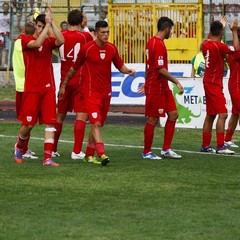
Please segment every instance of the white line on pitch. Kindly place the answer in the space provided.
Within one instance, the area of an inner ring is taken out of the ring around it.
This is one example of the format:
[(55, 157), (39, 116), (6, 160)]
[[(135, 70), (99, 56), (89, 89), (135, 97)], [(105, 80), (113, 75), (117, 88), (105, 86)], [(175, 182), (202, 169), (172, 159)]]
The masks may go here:
[[(142, 146), (125, 145), (117, 144), (110, 144), (104, 143), (105, 146), (118, 147), (132, 148), (137, 149), (141, 149), (144, 147)], [(182, 152), (192, 154), (210, 155), (214, 155), (216, 154), (210, 153), (205, 153), (197, 151), (185, 150), (173, 149), (176, 150), (178, 152)], [(218, 154), (219, 158), (221, 156), (237, 157), (240, 157), (240, 154), (228, 155)], [(2, 135), (0, 133), (0, 138), (16, 138), (16, 136), (12, 136)], [(73, 141), (65, 140), (60, 139), (59, 142), (68, 143), (73, 143)], [(45, 139), (41, 138), (33, 137), (31, 135), (31, 139), (34, 140), (39, 140), (43, 141)], [(159, 150), (161, 150), (161, 148), (153, 147), (152, 148), (152, 149)], [(86, 144), (85, 141), (84, 143)]]

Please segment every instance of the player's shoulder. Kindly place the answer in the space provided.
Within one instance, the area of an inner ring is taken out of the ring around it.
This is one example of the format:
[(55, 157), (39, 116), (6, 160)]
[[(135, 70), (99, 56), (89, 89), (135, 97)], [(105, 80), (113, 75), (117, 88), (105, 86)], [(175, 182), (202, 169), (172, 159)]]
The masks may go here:
[(110, 42), (107, 42), (104, 48), (105, 48), (106, 51), (113, 52), (114, 54), (119, 51), (118, 50), (118, 49), (116, 45)]
[(149, 38), (147, 42), (149, 44), (150, 44), (157, 39), (156, 38), (154, 35), (153, 37)]
[(26, 41), (27, 42), (32, 40), (36, 40), (36, 38), (32, 35), (28, 35), (22, 34), (18, 37), (21, 37), (19, 39), (23, 40), (21, 41)]
[(155, 46), (158, 45), (158, 46), (161, 45), (165, 46), (164, 41), (158, 37), (154, 36), (150, 38), (147, 43), (149, 45)]
[(80, 33), (84, 36), (92, 36), (90, 32), (82, 32)]
[(69, 36), (74, 35), (79, 35), (83, 36), (83, 32), (81, 32), (81, 31), (76, 29), (72, 30), (68, 30), (70, 29), (66, 30), (65, 30), (61, 32), (63, 35), (63, 36), (67, 35), (65, 36), (71, 35)]
[(90, 41), (85, 44), (80, 48), (83, 49), (81, 48), (85, 49), (88, 49), (96, 46), (96, 44), (94, 40), (93, 40), (91, 41)]
[(110, 42), (107, 42), (106, 44), (106, 48), (107, 47), (117, 48), (116, 45)]

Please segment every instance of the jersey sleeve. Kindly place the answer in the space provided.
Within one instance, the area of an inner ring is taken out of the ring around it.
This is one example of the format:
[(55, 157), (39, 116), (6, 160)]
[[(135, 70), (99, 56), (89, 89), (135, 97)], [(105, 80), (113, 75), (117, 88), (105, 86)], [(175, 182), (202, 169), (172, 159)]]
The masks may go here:
[(221, 47), (221, 51), (222, 55), (229, 54), (234, 54), (236, 52), (236, 48), (233, 46), (229, 46), (225, 44), (222, 44)]
[(237, 50), (233, 56), (236, 61), (240, 61), (240, 50), (238, 50), (238, 52)]
[(35, 40), (34, 39), (33, 37), (28, 35), (25, 35), (21, 37), (22, 41), (21, 40), (22, 44), (22, 49), (23, 51), (27, 49), (28, 48), (27, 45), (31, 40)]
[(154, 63), (156, 68), (158, 69), (162, 68), (166, 68), (167, 70), (167, 64), (165, 56), (166, 54), (166, 50), (165, 46), (161, 44), (162, 45), (155, 45), (155, 46), (152, 50), (152, 51), (154, 55)]
[(124, 64), (124, 63), (122, 59), (119, 54), (118, 50), (116, 46), (114, 46), (115, 51), (115, 55), (113, 59), (113, 63), (115, 67), (119, 70)]

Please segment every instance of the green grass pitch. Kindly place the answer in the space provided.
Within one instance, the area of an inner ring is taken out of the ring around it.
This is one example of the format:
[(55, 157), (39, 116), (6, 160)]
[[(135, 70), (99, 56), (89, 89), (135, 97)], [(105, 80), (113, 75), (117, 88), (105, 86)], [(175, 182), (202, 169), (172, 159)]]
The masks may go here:
[[(70, 239), (93, 240), (160, 240), (170, 239), (189, 240), (214, 240), (239, 239), (240, 233), (240, 149), (236, 150), (236, 156), (223, 156), (199, 153), (201, 142), (201, 130), (177, 129), (174, 137), (173, 148), (184, 157), (180, 160), (170, 160), (150, 161), (141, 159), (143, 140), (143, 126), (130, 126), (106, 125), (103, 129), (105, 148), (112, 162), (106, 167), (93, 165), (71, 160), (70, 155), (73, 144), (73, 124), (64, 125), (59, 148), (62, 157), (54, 159), (62, 165), (58, 168), (44, 167), (41, 164), (43, 153), (43, 126), (37, 126), (33, 129), (30, 142), (31, 149), (35, 151), (40, 158), (36, 160), (25, 160), (23, 164), (19, 165), (14, 162), (12, 154), (19, 126), (17, 123), (0, 123), (0, 154), (1, 190), (0, 239), (7, 240), (25, 240), (29, 239), (44, 240), (66, 240)], [(163, 129), (157, 128), (155, 132), (154, 149), (155, 153), (159, 154), (163, 136)], [(84, 142), (84, 151), (86, 144), (87, 137)], [(86, 135), (90, 129), (88, 125)]]

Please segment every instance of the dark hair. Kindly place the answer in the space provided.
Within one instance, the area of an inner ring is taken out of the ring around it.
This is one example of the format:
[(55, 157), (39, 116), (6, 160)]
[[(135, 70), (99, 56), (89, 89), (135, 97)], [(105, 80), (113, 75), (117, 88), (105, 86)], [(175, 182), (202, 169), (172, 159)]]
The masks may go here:
[(95, 32), (95, 29), (91, 27), (89, 27), (89, 31), (91, 32)]
[(108, 23), (106, 21), (100, 20), (96, 22), (95, 27), (95, 31), (97, 32), (100, 28), (104, 28), (108, 27)]
[(76, 9), (71, 11), (68, 14), (67, 20), (69, 25), (74, 26), (81, 24), (83, 20), (83, 14), (80, 10)]
[(162, 17), (158, 20), (157, 27), (158, 31), (162, 31), (166, 29), (167, 28), (172, 28), (170, 27), (174, 26), (174, 24), (172, 20), (170, 18), (166, 17)]
[(68, 22), (66, 21), (62, 21), (60, 24), (61, 28), (63, 24), (68, 24)]
[(210, 32), (212, 36), (220, 36), (223, 30), (223, 25), (220, 21), (216, 20), (218, 21), (213, 21), (210, 26)]
[(4, 2), (2, 5), (2, 6), (7, 5), (9, 8), (9, 3), (8, 2)]
[(39, 14), (36, 18), (35, 22), (37, 23), (38, 21), (45, 25), (46, 25), (45, 16), (47, 15), (43, 14)]

